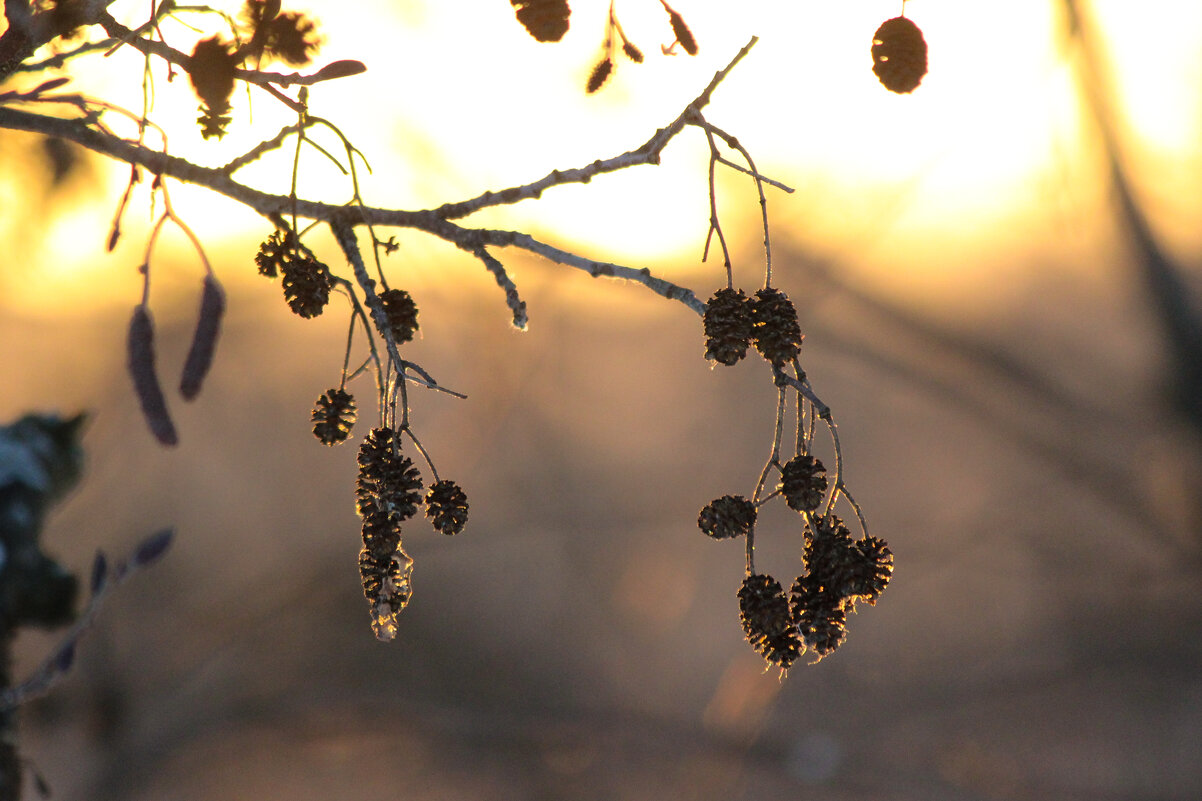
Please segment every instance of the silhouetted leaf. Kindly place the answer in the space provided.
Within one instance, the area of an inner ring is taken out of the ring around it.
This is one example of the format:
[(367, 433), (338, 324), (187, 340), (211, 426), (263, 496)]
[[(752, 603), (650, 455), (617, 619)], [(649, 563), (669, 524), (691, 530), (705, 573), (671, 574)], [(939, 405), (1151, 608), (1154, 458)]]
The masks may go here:
[(345, 59), (332, 62), (319, 70), (313, 75), (314, 79), (322, 81), (352, 76), (363, 73), (367, 70), (366, 65), (359, 61)]

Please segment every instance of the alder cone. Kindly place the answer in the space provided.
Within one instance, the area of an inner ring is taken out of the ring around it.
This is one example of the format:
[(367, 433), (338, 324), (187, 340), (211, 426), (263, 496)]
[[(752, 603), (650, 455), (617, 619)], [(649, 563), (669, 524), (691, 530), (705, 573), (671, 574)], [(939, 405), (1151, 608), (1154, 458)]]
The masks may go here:
[(435, 529), (449, 536), (454, 535), (462, 531), (467, 521), (469, 504), (466, 494), (454, 481), (443, 479), (432, 485), (425, 498), (426, 507), (426, 515), (431, 521)]
[(888, 585), (893, 569), (893, 555), (886, 542), (876, 537), (867, 537), (855, 543), (856, 550), (860, 557), (855, 573), (853, 589), (857, 599), (873, 606)]
[(401, 454), (399, 438), (391, 428), (376, 428), (371, 431), (361, 444), (358, 456), (359, 472), (356, 489), (357, 507), (359, 514), (366, 518), (373, 512), (380, 511), (388, 514), (398, 521), (403, 521), (413, 517), (422, 501), (422, 482), (419, 471), (408, 457)]
[(757, 514), (756, 505), (742, 496), (734, 495), (726, 495), (712, 501), (699, 513), (698, 526), (703, 533), (715, 539), (728, 539), (747, 535), (755, 525)]
[(187, 66), (188, 73), (197, 96), (205, 106), (215, 110), (228, 108), (228, 101), (233, 92), (238, 62), (238, 58), (229, 43), (222, 42), (215, 36), (198, 42), (194, 49)]
[(538, 42), (557, 42), (566, 34), (569, 27), (569, 19), (571, 12), (567, 0), (510, 0), (516, 11), (517, 19)]
[(342, 389), (332, 388), (319, 397), (311, 414), (314, 436), (325, 445), (331, 446), (341, 443), (347, 439), (357, 418), (357, 408), (353, 395)]
[(927, 70), (927, 45), (918, 26), (905, 17), (896, 17), (883, 22), (874, 35), (872, 49), (873, 71), (884, 86), (895, 93), (910, 93), (919, 85)]
[(724, 288), (716, 291), (707, 304), (703, 319), (706, 338), (706, 358), (730, 366), (744, 358), (753, 334), (751, 303), (742, 290)]
[(767, 575), (753, 574), (746, 577), (738, 594), (740, 606), (740, 619), (747, 639), (756, 651), (769, 662), (787, 669), (804, 651), (800, 633), (794, 623), (789, 603), (779, 582)]
[(802, 576), (797, 578), (790, 592), (790, 604), (791, 616), (806, 646), (822, 657), (827, 656), (839, 647), (846, 640), (846, 613), (844, 609), (844, 599), (821, 590), (811, 576)]
[(393, 288), (380, 293), (379, 299), (388, 321), (393, 338), (398, 345), (411, 341), (414, 337), (419, 328), (418, 319), (418, 307), (409, 293), (404, 290)]
[(808, 454), (803, 454), (795, 457), (783, 466), (780, 489), (789, 507), (798, 512), (814, 511), (818, 508), (827, 489), (828, 483), (824, 466), (821, 461)]
[(306, 255), (289, 259), (284, 262), (281, 268), (283, 275), (282, 285), (286, 301), (293, 312), (303, 318), (309, 319), (320, 315), (328, 302), (331, 285), (329, 271), (325, 265)]
[(762, 356), (776, 367), (781, 367), (798, 355), (803, 340), (795, 307), (786, 294), (774, 287), (757, 291), (755, 299), (751, 303), (751, 315), (755, 345)]

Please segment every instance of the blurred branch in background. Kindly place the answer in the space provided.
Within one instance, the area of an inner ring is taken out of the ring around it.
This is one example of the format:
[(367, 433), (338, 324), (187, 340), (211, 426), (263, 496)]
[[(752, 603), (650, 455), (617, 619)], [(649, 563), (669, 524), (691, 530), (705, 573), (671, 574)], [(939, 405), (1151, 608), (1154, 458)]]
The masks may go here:
[(1133, 264), (1139, 271), (1151, 307), (1158, 317), (1171, 362), (1169, 379), (1178, 409), (1194, 428), (1202, 433), (1202, 319), (1183, 276), (1184, 270), (1162, 247), (1137, 196), (1124, 153), (1122, 134), (1114, 107), (1115, 94), (1102, 49), (1101, 38), (1079, 0), (1063, 0), (1068, 38), (1076, 50), (1076, 64), (1081, 96), (1092, 117), (1102, 144), (1112, 187), (1118, 204), (1118, 214), (1132, 250)]

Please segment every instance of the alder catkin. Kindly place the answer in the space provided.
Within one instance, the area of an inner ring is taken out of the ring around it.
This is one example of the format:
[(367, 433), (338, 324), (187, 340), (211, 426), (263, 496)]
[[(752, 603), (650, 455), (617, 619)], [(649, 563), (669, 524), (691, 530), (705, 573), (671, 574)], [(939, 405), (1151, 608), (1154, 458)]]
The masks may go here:
[(127, 366), (145, 418), (152, 433), (160, 443), (170, 446), (178, 445), (178, 436), (168, 411), (164, 395), (156, 373), (155, 362), (153, 324), (147, 306), (139, 304), (135, 309), (129, 328), (127, 342)]
[(184, 400), (193, 400), (199, 393), (204, 380), (211, 367), (225, 309), (225, 294), (218, 281), (210, 273), (204, 279), (201, 303), (197, 325), (182, 372), (179, 390)]
[(607, 56), (595, 66), (591, 73), (586, 86), (586, 92), (590, 94), (595, 92), (601, 88), (608, 79), (613, 69), (613, 61)]
[(695, 56), (698, 51), (698, 46), (694, 37), (680, 13), (674, 10), (661, 0), (662, 4), (669, 15), (672, 29), (677, 40), (685, 51), (691, 56)]

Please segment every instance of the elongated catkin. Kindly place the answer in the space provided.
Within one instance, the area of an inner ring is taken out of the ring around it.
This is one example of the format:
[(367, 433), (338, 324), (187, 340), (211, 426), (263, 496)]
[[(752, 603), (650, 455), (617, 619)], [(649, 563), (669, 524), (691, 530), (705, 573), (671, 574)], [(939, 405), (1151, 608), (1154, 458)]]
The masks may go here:
[(129, 328), (127, 343), (127, 365), (145, 418), (152, 433), (162, 444), (172, 446), (178, 444), (178, 435), (169, 414), (164, 395), (155, 370), (155, 361), (153, 324), (148, 310), (145, 305), (139, 305), (135, 309)]

